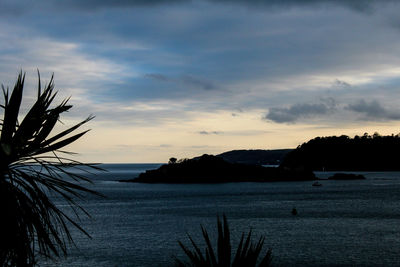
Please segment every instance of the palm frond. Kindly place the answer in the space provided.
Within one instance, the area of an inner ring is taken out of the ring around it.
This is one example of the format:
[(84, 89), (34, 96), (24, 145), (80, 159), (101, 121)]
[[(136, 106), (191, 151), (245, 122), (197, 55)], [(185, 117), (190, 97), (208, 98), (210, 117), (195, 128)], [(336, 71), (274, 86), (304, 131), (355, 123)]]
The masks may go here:
[[(50, 137), (52, 131), (59, 120), (61, 114), (69, 110), (73, 106), (67, 105), (68, 99), (51, 108), (57, 92), (54, 92), (54, 83), (52, 75), (49, 83), (42, 88), (39, 71), (38, 92), (38, 97), (19, 125), (18, 118), (22, 99), (25, 76), (21, 71), (10, 97), (8, 88), (2, 87), (4, 100), (4, 104), (0, 105), (3, 110), (3, 118), (1, 122), (0, 151), (0, 207), (2, 227), (0, 229), (0, 266), (36, 266), (38, 254), (43, 257), (58, 257), (67, 253), (67, 245), (73, 241), (67, 225), (72, 225), (88, 236), (90, 235), (76, 222), (82, 212), (89, 215), (75, 200), (82, 198), (87, 194), (102, 195), (84, 187), (79, 182), (91, 182), (84, 175), (73, 173), (73, 169), (84, 170), (90, 173), (90, 169), (96, 171), (102, 169), (94, 165), (83, 163), (57, 155), (66, 152), (60, 150), (78, 139), (88, 132), (87, 130), (70, 136), (75, 130), (92, 119), (92, 116), (54, 136)], [(72, 218), (54, 204), (48, 195), (50, 193), (56, 194), (66, 201), (76, 217)]]
[(6, 154), (10, 153), (10, 145), (11, 139), (15, 131), (17, 123), (17, 120), (21, 103), (24, 83), (25, 77), (21, 72), (18, 77), (17, 81), (12, 92), (10, 99), (8, 99), (8, 90), (4, 95), (5, 99), (4, 110), (4, 114), (2, 130), (0, 141), (2, 145), (7, 146), (6, 150), (2, 149)]
[(203, 227), (201, 227), (202, 232), (206, 245), (204, 256), (197, 244), (193, 240), (189, 234), (188, 236), (194, 249), (193, 251), (185, 246), (179, 240), (178, 243), (188, 258), (190, 262), (183, 262), (182, 260), (175, 258), (175, 266), (180, 267), (186, 266), (199, 267), (253, 267), (257, 266), (262, 267), (266, 267), (270, 266), (272, 257), (271, 249), (268, 249), (264, 256), (260, 261), (259, 259), (265, 239), (262, 235), (256, 244), (251, 243), (251, 235), (252, 231), (250, 230), (247, 236), (246, 240), (244, 240), (244, 232), (242, 235), (233, 260), (231, 265), (231, 253), (230, 232), (228, 223), (225, 215), (223, 215), (223, 225), (217, 216), (217, 228), (218, 232), (217, 247), (217, 252), (216, 254), (213, 248), (207, 230)]

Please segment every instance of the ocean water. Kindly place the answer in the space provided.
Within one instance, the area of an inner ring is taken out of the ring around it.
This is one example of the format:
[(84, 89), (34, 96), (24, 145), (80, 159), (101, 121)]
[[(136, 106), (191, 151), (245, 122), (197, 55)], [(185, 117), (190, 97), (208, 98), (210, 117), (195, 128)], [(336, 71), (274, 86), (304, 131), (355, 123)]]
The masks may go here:
[[(213, 237), (216, 233), (216, 216), (226, 214), (231, 230), (233, 248), (237, 246), (241, 233), (252, 229), (254, 241), (261, 235), (266, 236), (265, 249), (272, 248), (274, 266), (400, 266), (400, 172), (364, 173), (368, 180), (342, 181), (321, 181), (322, 187), (313, 187), (311, 182), (237, 183), (202, 185), (180, 185), (121, 183), (116, 180), (133, 178), (146, 169), (157, 168), (160, 164), (108, 164), (103, 166), (108, 172), (90, 176), (95, 183), (88, 187), (104, 194), (106, 198), (90, 196), (80, 203), (91, 215), (91, 219), (82, 215), (80, 223), (91, 236), (91, 240), (77, 230), (71, 229), (77, 247), (71, 246), (68, 257), (55, 261), (41, 261), (39, 266), (119, 266), (173, 266), (175, 256), (181, 259), (186, 259), (178, 246), (177, 239), (188, 245), (187, 232), (199, 243), (203, 244), (199, 225), (205, 226)], [(56, 200), (57, 204), (63, 207), (68, 213), (68, 207), (60, 200)], [(316, 173), (318, 177), (325, 178), (333, 173)], [(298, 216), (292, 216), (291, 211), (295, 207), (298, 212)]]

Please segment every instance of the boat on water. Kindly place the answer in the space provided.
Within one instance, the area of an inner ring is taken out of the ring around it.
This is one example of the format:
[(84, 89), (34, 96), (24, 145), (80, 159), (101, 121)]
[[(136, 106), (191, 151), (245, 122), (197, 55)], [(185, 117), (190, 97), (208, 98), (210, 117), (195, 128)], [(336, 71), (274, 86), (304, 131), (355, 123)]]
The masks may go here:
[(312, 186), (322, 186), (322, 184), (316, 181), (316, 182), (313, 183)]

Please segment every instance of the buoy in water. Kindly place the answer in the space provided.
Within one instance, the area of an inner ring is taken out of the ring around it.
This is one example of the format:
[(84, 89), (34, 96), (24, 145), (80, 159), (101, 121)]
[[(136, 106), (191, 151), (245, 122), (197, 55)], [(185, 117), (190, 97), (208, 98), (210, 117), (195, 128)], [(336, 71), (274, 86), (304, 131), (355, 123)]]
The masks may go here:
[(296, 208), (293, 208), (291, 213), (293, 214), (291, 215), (297, 215), (298, 213)]

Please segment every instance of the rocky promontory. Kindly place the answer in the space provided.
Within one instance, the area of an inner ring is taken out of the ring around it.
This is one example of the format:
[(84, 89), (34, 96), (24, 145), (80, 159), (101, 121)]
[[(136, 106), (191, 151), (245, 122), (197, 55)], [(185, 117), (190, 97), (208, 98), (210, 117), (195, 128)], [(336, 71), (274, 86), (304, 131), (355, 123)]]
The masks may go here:
[(316, 180), (314, 173), (308, 170), (293, 170), (286, 168), (263, 167), (259, 165), (251, 165), (236, 163), (230, 163), (219, 157), (205, 154), (203, 156), (193, 159), (188, 159), (177, 162), (173, 161), (154, 170), (149, 170), (140, 174), (138, 178), (124, 181), (125, 182), (154, 183), (215, 183), (238, 182), (261, 182), (284, 181), (295, 181)]

